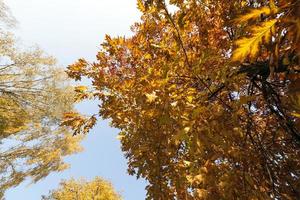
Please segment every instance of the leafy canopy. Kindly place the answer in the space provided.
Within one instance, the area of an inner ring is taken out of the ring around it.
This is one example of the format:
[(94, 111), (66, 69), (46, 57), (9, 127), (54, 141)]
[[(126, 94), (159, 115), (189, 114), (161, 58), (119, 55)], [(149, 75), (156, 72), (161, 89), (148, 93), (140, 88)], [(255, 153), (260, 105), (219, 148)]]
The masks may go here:
[(59, 189), (50, 192), (50, 193), (47, 197), (45, 196), (42, 197), (43, 200), (69, 200), (73, 199), (80, 200), (121, 200), (121, 199), (120, 195), (115, 192), (112, 186), (109, 182), (102, 179), (98, 177), (95, 178), (95, 179), (91, 181), (87, 181), (83, 179), (79, 180), (75, 180), (73, 179), (66, 181), (61, 182), (60, 187)]
[[(17, 43), (12, 33), (8, 32), (5, 26), (1, 26), (0, 29), (0, 199), (2, 199), (6, 190), (10, 188), (18, 185), (28, 178), (35, 182), (47, 176), (50, 172), (65, 170), (69, 166), (63, 161), (64, 157), (81, 151), (80, 142), (83, 138), (83, 136), (74, 137), (68, 128), (60, 126), (64, 113), (73, 111), (73, 88), (69, 86), (66, 75), (62, 69), (56, 66), (55, 59), (46, 55), (43, 51), (36, 47), (30, 48), (25, 48)], [(4, 3), (0, 0), (0, 18), (1, 22), (12, 22)]]
[[(299, 104), (300, 94), (299, 58), (300, 20), (300, 2), (296, 0), (275, 1), (271, 0), (208, 0), (204, 1), (188, 0), (171, 0), (167, 2), (160, 0), (138, 0), (138, 7), (142, 13), (141, 21), (132, 25), (133, 35), (128, 38), (107, 36), (97, 56), (97, 62), (91, 63), (83, 59), (68, 67), (68, 75), (73, 79), (89, 78), (93, 83), (92, 87), (80, 92), (79, 100), (94, 98), (100, 100), (98, 115), (106, 119), (111, 119), (111, 125), (120, 129), (122, 149), (128, 161), (128, 173), (148, 180), (147, 191), (147, 199), (214, 199), (297, 199), (300, 195), (300, 133)], [(72, 126), (76, 118), (70, 123), (70, 117), (65, 124)], [(74, 130), (80, 130), (75, 125)]]

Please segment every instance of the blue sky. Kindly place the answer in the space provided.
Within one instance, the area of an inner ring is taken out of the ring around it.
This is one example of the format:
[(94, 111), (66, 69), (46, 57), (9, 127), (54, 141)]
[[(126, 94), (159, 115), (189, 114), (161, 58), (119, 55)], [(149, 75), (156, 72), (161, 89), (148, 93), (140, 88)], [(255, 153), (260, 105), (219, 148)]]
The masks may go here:
[[(72, 63), (77, 59), (82, 57), (91, 61), (94, 60), (96, 53), (100, 46), (105, 34), (127, 36), (131, 35), (130, 27), (134, 22), (139, 20), (139, 13), (136, 8), (136, 4), (135, 0), (25, 0), (4, 0), (11, 9), (13, 14), (19, 22), (17, 27), (14, 31), (26, 45), (33, 45), (37, 44), (49, 54), (56, 57), (60, 65), (65, 66)], [(61, 173), (53, 173), (49, 176), (36, 184), (32, 184), (28, 181), (17, 187), (10, 190), (6, 193), (6, 200), (39, 200), (42, 194), (48, 194), (48, 191), (57, 187), (61, 179), (68, 179), (72, 177), (78, 178), (83, 177), (90, 179), (96, 176), (100, 176), (112, 182), (116, 189), (121, 193), (125, 200), (140, 200), (145, 198), (145, 181), (129, 176), (126, 171), (127, 167), (126, 161), (120, 149), (120, 143), (116, 138), (118, 130), (111, 128), (107, 121), (101, 121), (97, 125), (88, 135), (83, 144), (85, 151), (79, 154), (68, 157), (66, 161), (71, 164), (71, 168)], [(96, 103), (86, 102), (77, 106), (80, 111), (85, 114), (97, 112), (97, 107)]]

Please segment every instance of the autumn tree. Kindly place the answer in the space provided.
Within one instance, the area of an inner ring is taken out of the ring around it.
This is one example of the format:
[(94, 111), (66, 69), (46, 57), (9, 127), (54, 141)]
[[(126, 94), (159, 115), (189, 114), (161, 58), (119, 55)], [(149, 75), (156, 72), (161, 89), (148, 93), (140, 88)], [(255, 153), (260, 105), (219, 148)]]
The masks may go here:
[[(120, 129), (120, 138), (123, 152), (128, 160), (128, 173), (146, 179), (149, 183), (147, 187), (147, 199), (163, 200), (168, 199), (297, 199), (300, 195), (300, 121), (299, 117), (300, 105), (300, 77), (299, 73), (300, 33), (300, 0), (207, 0), (203, 1), (191, 0), (171, 0), (167, 2), (160, 0), (138, 0), (138, 7), (142, 14), (141, 21), (132, 26), (134, 35), (128, 38), (107, 36), (97, 56), (97, 62), (91, 63), (83, 59), (68, 67), (68, 75), (76, 80), (88, 77), (94, 85), (77, 92), (77, 99), (95, 98), (101, 101), (98, 115), (106, 119), (111, 119), (111, 125)], [(73, 125), (76, 119), (71, 117), (66, 119), (66, 125)], [(79, 134), (78, 126), (73, 126)]]
[(49, 195), (47, 196), (43, 196), (42, 199), (45, 200), (121, 200), (121, 199), (120, 195), (115, 192), (113, 187), (111, 183), (98, 177), (95, 178), (95, 179), (91, 181), (87, 181), (83, 179), (77, 180), (72, 179), (70, 180), (61, 182), (60, 187), (59, 189), (51, 191)]
[(16, 21), (13, 15), (12, 15), (10, 10), (4, 2), (3, 0), (0, 0), (0, 19), (1, 29), (4, 27), (2, 26), (7, 27), (11, 27), (15, 26), (16, 22)]
[(64, 113), (73, 112), (73, 88), (69, 86), (66, 75), (62, 68), (56, 67), (56, 62), (54, 58), (46, 55), (43, 51), (36, 47), (30, 48), (25, 48), (18, 43), (12, 33), (7, 31), (7, 25), (12, 25), (14, 20), (10, 15), (3, 1), (0, 1), (0, 19), (3, 24), (0, 29), (0, 199), (2, 199), (5, 191), (10, 188), (18, 185), (27, 178), (31, 178), (33, 183), (47, 176), (50, 172), (63, 170), (67, 168), (67, 164), (63, 162), (63, 157), (81, 151), (80, 142), (83, 136), (73, 137), (68, 128), (60, 126)]

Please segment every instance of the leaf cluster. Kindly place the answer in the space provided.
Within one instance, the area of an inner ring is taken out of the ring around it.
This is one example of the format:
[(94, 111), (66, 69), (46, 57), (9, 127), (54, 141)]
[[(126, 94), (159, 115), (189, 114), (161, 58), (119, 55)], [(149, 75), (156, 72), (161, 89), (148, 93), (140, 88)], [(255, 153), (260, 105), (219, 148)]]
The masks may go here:
[[(132, 28), (134, 35), (128, 38), (112, 38), (108, 36), (97, 55), (97, 62), (91, 63), (81, 60), (68, 68), (68, 73), (73, 79), (89, 78), (93, 84), (93, 98), (100, 100), (98, 116), (111, 120), (112, 126), (120, 129), (120, 137), (123, 152), (128, 160), (128, 173), (147, 180), (147, 199), (297, 199), (300, 194), (300, 178), (299, 169), (300, 165), (299, 100), (299, 17), (300, 2), (296, 0), (276, 1), (215, 0), (197, 1), (192, 0), (156, 1), (138, 0), (138, 7), (143, 14), (140, 23), (136, 23)], [(82, 96), (81, 101), (88, 97)], [(170, 11), (171, 6), (176, 9)]]

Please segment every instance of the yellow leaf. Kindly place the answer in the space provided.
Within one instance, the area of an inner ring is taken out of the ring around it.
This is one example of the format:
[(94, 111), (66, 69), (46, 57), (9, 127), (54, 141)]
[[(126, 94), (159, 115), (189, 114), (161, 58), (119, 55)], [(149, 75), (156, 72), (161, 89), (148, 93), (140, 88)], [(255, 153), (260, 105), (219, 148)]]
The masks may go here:
[(292, 113), (293, 116), (299, 118), (300, 118), (300, 113)]
[(270, 7), (262, 7), (257, 9), (253, 9), (248, 13), (240, 16), (234, 21), (237, 22), (245, 22), (251, 19), (255, 19), (260, 17), (263, 14), (268, 15), (272, 12), (271, 11)]
[(75, 91), (81, 93), (85, 92), (87, 89), (87, 87), (85, 86), (77, 86), (76, 88), (75, 86)]
[(153, 92), (149, 94), (146, 94), (147, 100), (147, 102), (152, 103), (150, 102), (156, 101), (154, 100), (158, 97), (157, 96), (155, 92)]
[(145, 12), (146, 10), (144, 5), (142, 1), (143, 0), (138, 0), (137, 3), (137, 7), (141, 12)]
[(192, 102), (194, 98), (193, 96), (187, 96), (187, 100), (189, 103), (193, 103)]
[(194, 177), (194, 181), (198, 183), (202, 183), (204, 180), (204, 179), (203, 175), (200, 174)]
[(152, 58), (151, 54), (147, 53), (147, 55), (146, 53), (144, 57), (147, 61), (148, 60)]
[(191, 165), (191, 163), (192, 162), (185, 160), (183, 161), (185, 166), (187, 166), (187, 167)]
[(243, 7), (247, 5), (247, 1), (242, 1), (241, 4), (242, 8)]
[(186, 178), (189, 183), (193, 183), (193, 176), (189, 175), (187, 176), (186, 177)]
[(191, 128), (189, 127), (185, 127), (184, 130), (185, 133), (188, 133), (189, 132)]
[(120, 135), (120, 134), (116, 137), (118, 140), (122, 140), (125, 136), (126, 135)]
[(238, 61), (242, 62), (247, 56), (250, 56), (250, 58), (254, 58), (257, 54), (258, 53), (260, 48), (259, 47), (262, 43), (264, 39), (265, 44), (266, 43), (270, 42), (272, 32), (274, 32), (276, 21), (278, 20), (274, 19), (272, 20), (268, 21), (262, 23), (261, 26), (256, 26), (252, 27), (251, 31), (252, 33), (252, 37), (248, 38), (244, 38), (240, 39), (235, 42), (237, 49), (234, 50), (232, 58), (233, 61)]

